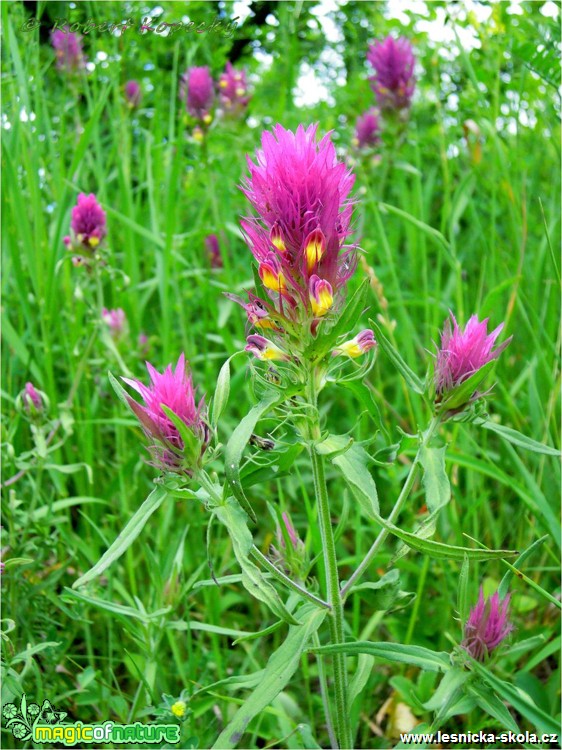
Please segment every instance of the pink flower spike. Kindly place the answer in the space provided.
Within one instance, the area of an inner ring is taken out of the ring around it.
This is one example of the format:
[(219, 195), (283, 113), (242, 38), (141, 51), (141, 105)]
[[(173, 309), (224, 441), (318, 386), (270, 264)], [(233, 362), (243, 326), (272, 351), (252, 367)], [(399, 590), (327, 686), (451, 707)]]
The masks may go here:
[(70, 32), (67, 25), (64, 30), (57, 29), (51, 33), (51, 42), (56, 54), (57, 64), (57, 69), (69, 72), (75, 72), (85, 67), (86, 61), (82, 49), (82, 38), (80, 35)]
[(181, 100), (185, 102), (188, 112), (195, 118), (201, 120), (207, 124), (210, 122), (210, 110), (213, 104), (214, 92), (213, 82), (209, 67), (190, 67), (183, 75), (180, 82), (179, 93)]
[(344, 163), (339, 161), (329, 135), (317, 141), (317, 124), (306, 127), (300, 125), (294, 133), (277, 124), (271, 132), (263, 132), (261, 149), (257, 151), (255, 162), (248, 158), (249, 175), (241, 188), (258, 215), (242, 221), (242, 227), (247, 243), (259, 264), (273, 266), (272, 255), (276, 260), (275, 273), (267, 276), (270, 284), (261, 276), (278, 316), (300, 324), (309, 319), (309, 278), (314, 274), (329, 282), (335, 299), (343, 297), (346, 284), (355, 269), (355, 246), (347, 244), (351, 229), (352, 202), (348, 198), (355, 179)]
[(221, 75), (218, 82), (219, 94), (219, 98), (222, 106), (227, 114), (240, 115), (246, 108), (250, 100), (245, 71), (238, 71), (234, 69), (230, 61), (227, 61), (225, 70)]
[(107, 308), (103, 308), (102, 313), (102, 318), (109, 327), (112, 337), (116, 339), (120, 338), (124, 332), (126, 327), (126, 316), (124, 310), (120, 308), (109, 310)]
[(367, 54), (367, 58), (375, 71), (375, 75), (369, 79), (373, 90), (376, 95), (378, 105), (387, 110), (403, 110), (409, 108), (415, 88), (415, 79), (414, 75), (415, 59), (411, 45), (408, 39), (401, 37), (396, 40), (389, 35), (384, 41), (370, 45)]
[(354, 143), (359, 149), (363, 149), (376, 146), (380, 141), (380, 123), (378, 110), (372, 108), (357, 118)]
[(94, 194), (87, 195), (80, 192), (77, 200), (77, 204), (73, 207), (71, 215), (71, 236), (63, 238), (68, 250), (86, 252), (91, 255), (100, 245), (107, 233), (106, 224), (106, 215)]
[(510, 593), (502, 602), (497, 592), (491, 597), (485, 600), (481, 586), (477, 603), (471, 611), (465, 626), (462, 647), (475, 659), (482, 662), (489, 656), (512, 631), (513, 627), (508, 618), (509, 611)]
[[(205, 411), (204, 398), (196, 405), (192, 379), (186, 368), (185, 356), (182, 352), (174, 370), (170, 364), (163, 373), (159, 373), (149, 362), (145, 363), (151, 379), (151, 385), (147, 387), (140, 380), (124, 378), (121, 379), (140, 394), (145, 404), (144, 407), (128, 395), (127, 399), (130, 407), (140, 421), (143, 430), (152, 443), (149, 449), (154, 460), (153, 464), (164, 470), (191, 475), (198, 464), (206, 448), (210, 438), (208, 426), (204, 420)], [(186, 445), (177, 427), (163, 409), (163, 406), (167, 407), (185, 426), (193, 436), (193, 444)]]
[(219, 269), (223, 267), (223, 263), (219, 245), (217, 234), (210, 234), (205, 239), (205, 245), (209, 261), (213, 269)]
[[(480, 323), (476, 315), (472, 315), (465, 327), (462, 331), (451, 311), (451, 319), (446, 321), (441, 337), (441, 346), (437, 353), (434, 380), (436, 393), (439, 398), (469, 378), (490, 361), (497, 359), (510, 342), (512, 336), (494, 349), (494, 345), (504, 326), (503, 322), (489, 334), (487, 333), (488, 317)], [(477, 398), (478, 394), (474, 393), (472, 399)], [(451, 330), (451, 321), (453, 325)]]
[(142, 90), (140, 84), (135, 80), (129, 80), (125, 85), (124, 91), (126, 99), (131, 108), (135, 108), (139, 106), (142, 98)]

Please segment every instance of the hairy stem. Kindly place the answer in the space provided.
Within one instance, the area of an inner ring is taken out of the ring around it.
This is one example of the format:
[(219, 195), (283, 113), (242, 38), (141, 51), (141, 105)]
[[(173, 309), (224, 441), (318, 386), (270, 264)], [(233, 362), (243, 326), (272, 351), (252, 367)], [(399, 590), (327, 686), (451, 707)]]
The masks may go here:
[[(337, 561), (324, 466), (324, 459), (316, 450), (316, 442), (320, 439), (321, 434), (317, 404), (318, 385), (316, 381), (318, 375), (314, 367), (311, 367), (306, 388), (306, 395), (308, 403), (311, 408), (309, 422), (308, 448), (313, 472), (315, 493), (318, 510), (326, 578), (326, 598), (333, 611), (329, 614), (330, 642), (335, 644), (344, 642), (344, 622), (343, 601), (340, 594)], [(334, 671), (335, 703), (334, 722), (339, 748), (352, 748), (351, 733), (349, 723), (347, 692), (347, 679), (345, 653), (334, 656)]]

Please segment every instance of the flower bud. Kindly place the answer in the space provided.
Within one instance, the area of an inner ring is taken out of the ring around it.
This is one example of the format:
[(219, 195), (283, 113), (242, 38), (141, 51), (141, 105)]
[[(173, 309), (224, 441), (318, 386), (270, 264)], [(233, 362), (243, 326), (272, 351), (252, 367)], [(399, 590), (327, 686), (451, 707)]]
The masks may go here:
[(483, 662), (500, 644), (509, 634), (514, 629), (509, 621), (508, 616), (510, 597), (509, 593), (502, 602), (497, 592), (491, 597), (485, 599), (481, 586), (477, 604), (471, 611), (464, 630), (464, 638), (461, 645), (474, 659)]
[(264, 360), (288, 360), (289, 358), (285, 352), (262, 336), (254, 334), (247, 337), (247, 344), (244, 350), (250, 352), (259, 359)]
[(365, 329), (358, 334), (357, 336), (335, 348), (332, 353), (333, 356), (343, 355), (352, 358), (357, 358), (371, 349), (377, 346), (373, 331), (370, 329)]
[(331, 308), (333, 304), (333, 297), (332, 288), (329, 282), (320, 278), (316, 275), (312, 275), (309, 281), (309, 298), (314, 316), (318, 318), (324, 316)]

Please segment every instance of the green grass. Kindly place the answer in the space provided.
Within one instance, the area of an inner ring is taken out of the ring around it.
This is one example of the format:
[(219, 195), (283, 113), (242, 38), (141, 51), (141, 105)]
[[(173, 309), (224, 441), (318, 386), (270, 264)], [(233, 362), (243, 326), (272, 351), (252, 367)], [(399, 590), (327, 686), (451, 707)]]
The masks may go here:
[[(48, 699), (80, 721), (150, 721), (164, 693), (177, 698), (225, 678), (259, 671), (286, 636), (286, 628), (233, 646), (230, 631), (256, 632), (272, 624), (271, 614), (237, 584), (207, 585), (206, 513), (196, 502), (167, 500), (119, 562), (77, 595), (68, 592), (74, 581), (97, 561), (150, 491), (156, 471), (147, 465), (142, 433), (111, 390), (106, 372), (146, 377), (137, 335), (149, 335), (149, 360), (160, 369), (186, 351), (200, 393), (212, 396), (221, 363), (245, 345), (244, 313), (222, 294), (252, 287), (251, 256), (239, 233), (239, 217), (250, 211), (238, 186), (264, 129), (278, 121), (287, 127), (318, 121), (321, 133), (333, 129), (338, 148), (354, 163), (356, 232), (364, 257), (379, 279), (361, 323), (376, 315), (410, 367), (423, 378), (449, 308), (464, 322), (474, 312), (505, 325), (513, 340), (499, 362), (488, 410), (493, 419), (549, 446), (559, 446), (560, 154), (558, 96), (549, 77), (559, 63), (535, 57), (545, 28), (557, 29), (533, 4), (523, 4), (523, 16), (510, 16), (505, 2), (476, 31), (482, 48), (466, 52), (453, 44), (447, 61), (426, 33), (412, 34), (420, 66), (417, 96), (401, 144), (387, 130), (379, 161), (350, 152), (354, 118), (373, 103), (364, 65), (366, 41), (401, 28), (378, 4), (347, 3), (335, 15), (348, 40), (345, 56), (351, 74), (345, 87), (329, 82), (335, 103), (296, 108), (289, 88), (304, 58), (316, 64), (323, 33), (306, 25), (312, 5), (284, 1), (274, 10), (280, 25), (267, 27), (274, 40), (259, 37), (274, 59), (268, 72), (252, 56), (242, 61), (256, 74), (250, 124), (214, 122), (204, 146), (189, 140), (187, 118), (177, 96), (178, 75), (189, 65), (211, 64), (215, 77), (223, 68), (232, 41), (207, 37), (179, 38), (89, 36), (84, 48), (89, 58), (104, 49), (109, 63), (68, 82), (55, 68), (52, 51), (34, 32), (19, 31), (28, 13), (20, 3), (3, 3), (2, 276), (3, 316), (3, 560), (3, 705), (25, 692), (32, 701)], [(525, 549), (544, 534), (550, 535), (522, 571), (545, 591), (559, 598), (559, 550), (549, 517), (558, 517), (559, 476), (556, 458), (514, 448), (493, 433), (468, 424), (449, 423), (442, 431), (454, 497), (438, 519), (436, 540), (469, 547), (467, 535), (492, 548)], [(402, 591), (415, 592), (406, 608), (374, 612), (371, 591), (351, 595), (347, 607), (348, 636), (362, 640), (393, 641), (447, 651), (462, 638), (456, 607), (460, 564), (409, 554), (398, 561)], [(492, 667), (497, 676), (525, 690), (543, 711), (553, 716), (559, 708), (559, 610), (525, 580), (513, 579), (514, 644), (543, 635), (529, 650), (506, 650)], [(378, 661), (351, 711), (359, 747), (394, 747), (392, 714), (375, 718), (387, 699), (406, 704), (420, 722), (430, 717), (422, 705), (435, 691), (438, 675)], [(305, 655), (301, 672), (248, 729), (247, 746), (315, 747), (295, 730), (303, 722), (322, 747), (328, 743), (319, 693), (317, 660)], [(250, 496), (260, 523), (252, 529), (258, 546), (266, 553), (276, 531), (266, 503), (288, 510), (312, 557), (321, 551), (308, 462), (300, 456), (291, 475), (253, 487)], [(425, 427), (429, 416), (421, 398), (408, 390), (382, 351), (367, 379), (390, 437), (375, 436), (377, 450)], [(108, 235), (99, 276), (73, 267), (63, 243), (78, 192), (95, 192), (108, 214)], [(377, 535), (333, 472), (328, 476), (335, 521), (348, 512), (338, 543), (341, 579), (349, 578)], [(248, 691), (226, 685), (194, 695), (182, 739), (197, 736), (200, 748), (209, 748)], [(373, 439), (375, 425), (351, 390), (332, 388), (321, 394), (326, 427), (340, 434), (355, 427), (358, 439)], [(49, 397), (49, 454), (42, 456), (14, 399), (29, 379)], [(231, 398), (218, 430), (223, 443), (254, 402), (248, 360), (243, 355), (232, 360)], [(373, 469), (383, 513), (389, 514), (413, 457), (405, 443), (394, 463)], [(239, 573), (227, 534), (215, 523), (209, 547), (215, 577)], [(492, 593), (507, 570), (501, 561), (470, 564), (467, 587), (474, 602), (480, 582)], [(131, 332), (114, 350), (104, 332), (99, 313), (103, 305), (125, 309)], [(76, 15), (103, 19), (129, 15), (128, 3), (80, 3)], [(446, 722), (451, 731), (501, 726), (476, 708)], [(125, 107), (121, 86), (131, 77), (144, 82), (144, 102), (138, 113)], [(219, 234), (225, 269), (212, 271), (205, 256), (204, 237)], [(426, 499), (417, 484), (401, 521), (411, 531)], [(367, 571), (370, 581), (382, 574), (397, 548), (390, 540)], [(214, 4), (188, 3), (195, 19), (214, 15)], [(169, 17), (180, 18), (186, 4), (167, 4)], [(462, 134), (466, 120), (476, 122), (480, 136)], [(447, 103), (447, 87), (459, 97), (456, 110)], [(360, 263), (350, 293), (367, 274)], [(3, 726), (4, 746), (20, 746)], [(513, 711), (521, 728), (533, 728), (526, 718)]]

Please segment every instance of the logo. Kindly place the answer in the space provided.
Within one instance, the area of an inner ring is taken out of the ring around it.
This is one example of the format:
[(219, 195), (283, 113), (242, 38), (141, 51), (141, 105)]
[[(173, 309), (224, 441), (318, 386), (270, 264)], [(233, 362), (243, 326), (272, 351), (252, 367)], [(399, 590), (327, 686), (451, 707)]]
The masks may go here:
[[(4, 706), (2, 712), (6, 727), (10, 730), (15, 738), (22, 741), (31, 740), (35, 743), (53, 743), (69, 746), (81, 746), (102, 743), (135, 744), (135, 745), (168, 743), (177, 744), (180, 740), (181, 727), (176, 723), (163, 723), (143, 724), (137, 721), (131, 724), (120, 724), (110, 721), (95, 724), (85, 723), (79, 721), (63, 723), (68, 714), (54, 707), (48, 699), (40, 706), (36, 703), (29, 703), (23, 693), (19, 707), (14, 703), (9, 703)], [(179, 721), (183, 721), (190, 712), (184, 701), (177, 701), (168, 708)], [(191, 741), (197, 738), (191, 738), (189, 747), (197, 747)]]
[(9, 703), (5, 705), (2, 712), (3, 716), (6, 721), (6, 727), (10, 729), (14, 737), (22, 741), (30, 739), (34, 734), (34, 728), (39, 724), (43, 724), (49, 726), (55, 725), (63, 721), (67, 713), (54, 708), (48, 699), (44, 701), (41, 707), (36, 703), (27, 703), (26, 695), (22, 694), (19, 711), (15, 703)]

